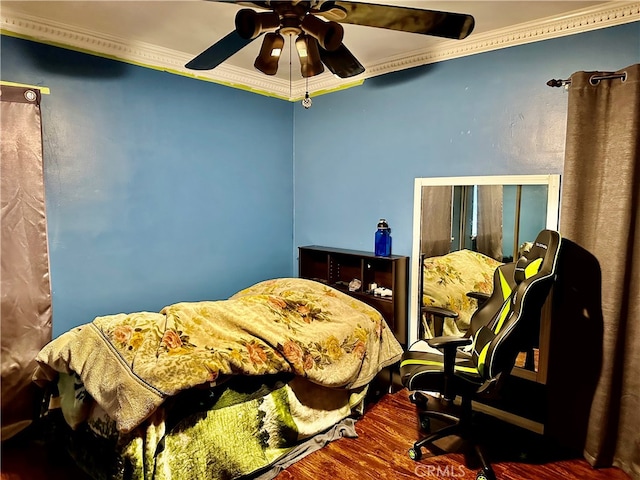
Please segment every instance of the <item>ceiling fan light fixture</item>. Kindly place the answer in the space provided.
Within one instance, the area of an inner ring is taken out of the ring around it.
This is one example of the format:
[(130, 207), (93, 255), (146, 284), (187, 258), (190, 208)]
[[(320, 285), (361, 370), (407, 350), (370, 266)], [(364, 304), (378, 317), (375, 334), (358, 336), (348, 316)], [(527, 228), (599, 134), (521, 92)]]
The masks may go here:
[(268, 75), (274, 75), (277, 73), (278, 63), (284, 44), (284, 37), (278, 33), (271, 32), (266, 34), (262, 44), (260, 52), (254, 63), (255, 68)]
[(259, 13), (250, 9), (242, 9), (237, 12), (235, 19), (236, 30), (241, 37), (248, 40), (257, 38), (263, 32), (277, 29), (280, 25), (280, 18), (278, 14), (274, 12), (267, 12)]
[(299, 35), (295, 42), (301, 66), (301, 73), (304, 78), (312, 77), (321, 73), (324, 71), (324, 67), (320, 57), (318, 42), (315, 38), (303, 33), (304, 34)]
[[(186, 64), (187, 68), (197, 70), (212, 70), (256, 39), (266, 33), (260, 53), (254, 64), (257, 69), (269, 75), (276, 75), (285, 34), (291, 39), (298, 37), (297, 48), (301, 63), (301, 69), (304, 79), (324, 72), (324, 67), (342, 79), (348, 78), (362, 74), (366, 69), (342, 42), (344, 34), (343, 23), (459, 40), (464, 38), (472, 32), (475, 21), (471, 15), (399, 6), (379, 4), (361, 0), (271, 0), (247, 2), (236, 0), (218, 0), (224, 3), (243, 4), (270, 11), (260, 13), (248, 7), (237, 11), (235, 21), (236, 29), (206, 49)], [(290, 41), (290, 53), (294, 45)]]
[(332, 51), (338, 48), (342, 42), (344, 34), (344, 28), (339, 23), (332, 21), (327, 22), (322, 20), (311, 14), (307, 14), (302, 21), (300, 26), (303, 31), (317, 40), (322, 48), (326, 50)]

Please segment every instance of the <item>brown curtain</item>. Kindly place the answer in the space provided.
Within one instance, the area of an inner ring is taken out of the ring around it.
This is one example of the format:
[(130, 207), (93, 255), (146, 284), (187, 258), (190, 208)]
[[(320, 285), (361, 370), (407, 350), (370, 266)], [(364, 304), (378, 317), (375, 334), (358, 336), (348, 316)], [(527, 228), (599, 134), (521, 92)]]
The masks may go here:
[[(568, 120), (562, 197), (561, 234), (594, 256), (601, 269), (602, 361), (599, 380), (591, 404), (585, 443), (585, 457), (594, 466), (617, 465), (636, 479), (640, 479), (640, 140), (640, 63), (616, 72), (579, 72), (572, 75), (569, 90)], [(598, 80), (593, 77), (624, 74), (624, 78)], [(574, 368), (581, 369), (581, 358), (574, 358)]]
[(40, 104), (40, 91), (33, 89), (2, 85), (0, 89), (1, 111), (0, 134), (2, 138), (0, 156), (1, 238), (1, 347), (1, 389), (2, 441), (10, 438), (30, 424), (37, 409), (38, 392), (31, 381), (37, 353), (51, 338), (51, 298), (45, 212)]
[(453, 186), (426, 186), (422, 187), (421, 224), (421, 252), (427, 257), (438, 256), (450, 253), (451, 245), (452, 211), (452, 200)]
[(503, 189), (502, 185), (478, 185), (478, 205), (477, 209), (478, 213), (477, 228), (477, 251), (502, 262), (503, 260), (503, 252), (502, 248), (503, 238)]

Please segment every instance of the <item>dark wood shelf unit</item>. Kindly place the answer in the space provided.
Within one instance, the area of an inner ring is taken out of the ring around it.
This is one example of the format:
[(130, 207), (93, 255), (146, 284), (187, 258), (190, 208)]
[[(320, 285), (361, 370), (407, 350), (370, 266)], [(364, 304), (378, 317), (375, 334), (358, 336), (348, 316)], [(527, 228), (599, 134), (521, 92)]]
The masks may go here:
[[(379, 257), (370, 252), (319, 246), (309, 246), (299, 247), (299, 277), (319, 281), (338, 289), (351, 296), (377, 309), (382, 315), (398, 340), (404, 347), (407, 343), (408, 293), (408, 275), (409, 257), (393, 255), (389, 257)], [(366, 292), (372, 283), (392, 290), (392, 297), (382, 297)], [(348, 284), (354, 279), (361, 280), (361, 287), (356, 291), (349, 291)]]

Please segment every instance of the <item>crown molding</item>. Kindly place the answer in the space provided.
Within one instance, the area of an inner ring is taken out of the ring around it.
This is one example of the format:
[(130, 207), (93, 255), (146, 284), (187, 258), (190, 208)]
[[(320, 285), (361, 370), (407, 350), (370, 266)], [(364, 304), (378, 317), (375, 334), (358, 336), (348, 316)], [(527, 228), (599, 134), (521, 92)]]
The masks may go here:
[[(3, 34), (14, 36), (155, 69), (292, 101), (302, 98), (307, 86), (304, 78), (291, 82), (274, 77), (270, 77), (253, 70), (235, 67), (223, 64), (213, 70), (195, 73), (183, 66), (191, 59), (189, 55), (143, 42), (136, 42), (16, 12), (2, 6), (0, 28)], [(365, 65), (366, 71), (361, 75), (348, 79), (339, 79), (327, 73), (308, 79), (308, 88), (315, 96), (359, 85), (369, 78), (405, 69), (495, 50), (633, 22), (640, 21), (640, 2), (620, 2), (614, 1), (570, 13), (561, 17), (555, 17), (471, 36), (461, 41), (450, 40), (437, 43), (435, 47), (383, 60), (371, 65)]]
[(426, 50), (417, 50), (408, 54), (386, 59), (374, 65), (368, 65), (365, 74), (368, 78), (405, 69), (452, 59), (560, 37), (572, 35), (594, 30), (640, 21), (640, 2), (622, 1), (615, 1), (568, 13), (561, 17), (552, 17), (476, 35), (472, 35), (465, 40), (440, 42), (433, 48)]

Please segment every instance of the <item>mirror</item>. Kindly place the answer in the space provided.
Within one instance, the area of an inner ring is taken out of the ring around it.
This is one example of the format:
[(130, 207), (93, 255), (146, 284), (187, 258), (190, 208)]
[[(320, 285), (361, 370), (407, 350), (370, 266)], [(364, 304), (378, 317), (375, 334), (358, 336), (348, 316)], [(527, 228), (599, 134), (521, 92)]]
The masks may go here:
[(546, 228), (558, 230), (560, 175), (514, 175), (510, 176), (487, 176), (416, 178), (414, 188), (414, 204), (412, 270), (410, 315), (408, 323), (409, 342), (417, 341), (419, 326), (418, 308), (420, 304), (419, 279), (422, 257), (440, 256), (455, 250), (468, 249), (482, 253), (501, 262), (509, 262), (518, 257), (518, 252), (526, 242), (532, 242), (540, 231)]

